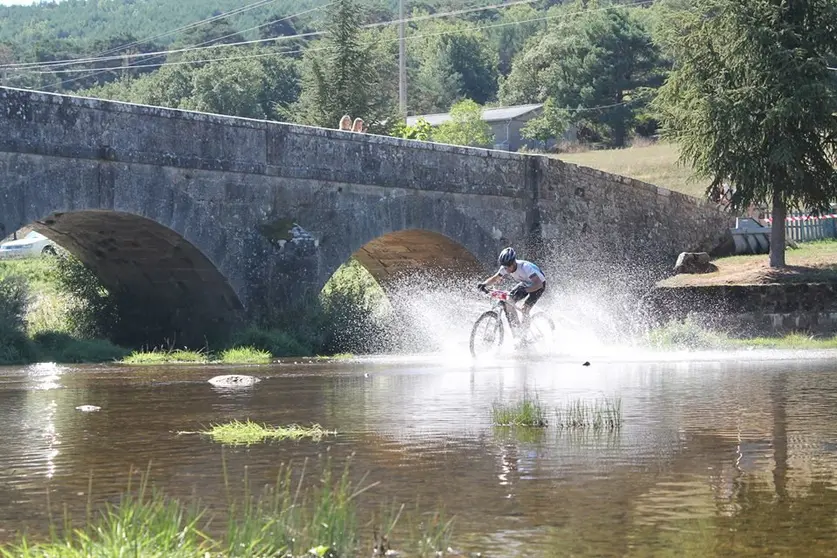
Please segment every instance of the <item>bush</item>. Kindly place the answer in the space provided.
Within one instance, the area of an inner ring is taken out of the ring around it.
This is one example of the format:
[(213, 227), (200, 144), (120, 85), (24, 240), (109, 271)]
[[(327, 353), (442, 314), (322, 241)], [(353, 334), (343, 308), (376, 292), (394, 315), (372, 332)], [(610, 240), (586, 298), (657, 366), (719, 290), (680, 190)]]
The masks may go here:
[(29, 290), (25, 278), (17, 275), (8, 276), (0, 278), (0, 324), (12, 330), (25, 331), (25, 323), (26, 313), (29, 301)]
[(25, 319), (29, 298), (29, 292), (25, 278), (15, 275), (4, 277), (0, 277), (0, 364), (17, 364), (29, 362), (34, 359), (34, 351), (30, 342), (25, 333)]
[(71, 255), (62, 253), (52, 257), (59, 292), (67, 296), (70, 302), (67, 314), (67, 330), (72, 336), (89, 339), (102, 338), (111, 339), (116, 330), (119, 315), (115, 296), (106, 290), (99, 279), (82, 262)]
[(38, 356), (38, 360), (65, 363), (79, 363), (112, 361), (121, 359), (128, 354), (127, 350), (117, 346), (106, 340), (97, 340), (77, 339), (66, 333), (53, 331), (39, 333), (34, 336), (33, 340)]

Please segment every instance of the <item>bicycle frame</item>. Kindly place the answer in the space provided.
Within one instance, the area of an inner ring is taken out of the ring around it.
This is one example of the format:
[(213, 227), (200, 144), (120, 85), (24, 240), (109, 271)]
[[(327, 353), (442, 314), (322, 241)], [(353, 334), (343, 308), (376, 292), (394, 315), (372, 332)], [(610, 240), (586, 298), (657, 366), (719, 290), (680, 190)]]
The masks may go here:
[[(513, 338), (517, 337), (518, 330), (522, 323), (522, 320), (520, 315), (521, 311), (511, 299), (509, 291), (496, 289), (492, 290), (484, 289), (491, 299), (492, 307), (500, 308), (505, 316), (507, 324)], [(511, 313), (514, 313), (514, 323), (512, 323)]]

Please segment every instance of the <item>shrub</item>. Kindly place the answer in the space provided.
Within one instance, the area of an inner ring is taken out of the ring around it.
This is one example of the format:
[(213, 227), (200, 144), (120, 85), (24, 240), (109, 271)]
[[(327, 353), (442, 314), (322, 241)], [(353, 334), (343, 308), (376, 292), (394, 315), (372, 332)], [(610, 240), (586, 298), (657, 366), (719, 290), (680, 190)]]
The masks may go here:
[(116, 330), (119, 315), (115, 296), (107, 291), (92, 271), (72, 255), (62, 253), (51, 258), (54, 266), (58, 290), (68, 296), (70, 302), (67, 314), (67, 331), (74, 336), (82, 338), (111, 338)]
[(117, 346), (106, 340), (77, 339), (66, 333), (52, 331), (38, 333), (33, 336), (33, 341), (40, 360), (53, 362), (70, 363), (102, 362), (118, 360), (122, 358), (129, 352), (125, 349)]

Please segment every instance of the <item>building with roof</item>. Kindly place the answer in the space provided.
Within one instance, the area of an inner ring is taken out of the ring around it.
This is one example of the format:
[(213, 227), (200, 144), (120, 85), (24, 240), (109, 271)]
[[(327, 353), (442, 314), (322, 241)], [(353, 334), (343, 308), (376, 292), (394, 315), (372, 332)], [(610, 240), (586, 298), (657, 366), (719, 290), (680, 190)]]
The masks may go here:
[[(558, 140), (575, 141), (575, 131), (572, 127), (562, 138), (557, 138), (546, 143), (521, 137), (521, 130), (528, 122), (542, 113), (543, 105), (539, 103), (505, 107), (487, 108), (483, 110), (482, 119), (490, 125), (494, 138), (494, 148), (500, 150), (517, 151), (524, 146), (531, 148), (547, 148), (555, 144)], [(451, 120), (450, 113), (407, 116), (406, 123), (412, 127), (420, 118), (426, 120), (433, 128)]]

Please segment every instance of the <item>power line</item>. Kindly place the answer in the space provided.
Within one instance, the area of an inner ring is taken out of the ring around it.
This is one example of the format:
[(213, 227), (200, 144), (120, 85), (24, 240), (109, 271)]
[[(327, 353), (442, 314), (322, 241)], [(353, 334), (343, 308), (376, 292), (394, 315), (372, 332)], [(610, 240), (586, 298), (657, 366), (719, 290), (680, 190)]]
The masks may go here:
[(276, 0), (258, 0), (255, 2), (227, 12), (226, 12), (185, 25), (170, 31), (158, 34), (146, 39), (132, 42), (111, 49), (100, 54), (105, 55), (141, 44), (148, 43), (157, 39), (164, 37), (189, 29), (215, 21), (243, 13), (250, 10), (258, 8), (275, 1)]
[[(276, 0), (259, 0), (254, 3), (233, 11), (229, 12), (182, 27), (177, 30), (156, 36), (150, 40), (171, 34), (177, 31), (191, 28), (220, 19), (241, 13), (257, 7), (261, 7)], [(63, 86), (77, 81), (86, 77), (93, 77), (111, 70), (108, 68), (104, 68), (91, 74), (63, 80), (57, 84), (44, 86), (46, 88)], [(274, 23), (303, 15), (322, 8), (330, 4), (330, 3), (295, 14), (281, 18), (269, 23)], [(161, 57), (147, 54), (144, 57), (157, 58)], [(131, 67), (131, 64), (119, 66), (124, 69)], [(200, 47), (212, 41), (206, 41), (196, 46)], [(45, 72), (48, 73), (56, 73), (54, 72)], [(220, 39), (212, 39), (214, 41)], [(232, 36), (230, 35), (221, 38)]]
[[(333, 0), (326, 4), (239, 32), (233, 33), (198, 44), (183, 48), (141, 53), (122, 54), (110, 56), (69, 59), (54, 61), (19, 63), (0, 65), (0, 69), (21, 70), (36, 68), (57, 68), (79, 64), (138, 58), (148, 58), (199, 50), (250, 45), (302, 38), (307, 38), (325, 35), (326, 31), (315, 31), (292, 35), (286, 35), (262, 39), (256, 39), (231, 43), (215, 44), (204, 46), (210, 43), (274, 23), (303, 15), (326, 7), (331, 4)], [(523, 4), (529, 4), (541, 0), (518, 0), (518, 1), (481, 7), (475, 7), (418, 16), (375, 23), (363, 26), (364, 29), (452, 16), (461, 14), (508, 7)], [(127, 67), (137, 67), (129, 65)]]
[[(335, 47), (310, 47), (291, 50), (285, 50), (276, 52), (212, 58), (196, 60), (165, 62), (150, 64), (136, 64), (103, 68), (84, 68), (49, 71), (38, 71), (23, 69), (24, 73), (37, 74), (103, 72), (107, 71), (169, 66), (173, 65), (194, 64), (230, 60), (236, 60), (293, 54), (309, 51), (329, 50)], [(594, 11), (603, 11), (615, 8), (609, 7), (592, 9), (509, 22), (498, 23), (481, 26), (476, 26), (472, 29), (481, 30), (548, 20), (559, 19)], [(216, 45), (212, 46), (225, 47), (240, 46), (244, 44), (253, 44), (271, 41), (291, 39), (310, 36), (310, 33), (276, 37), (268, 39), (263, 39), (234, 44)], [(408, 40), (453, 34), (460, 31), (457, 29), (431, 33), (408, 36), (404, 39)], [(633, 7), (653, 3), (654, 0), (641, 0), (618, 7)], [(370, 46), (376, 43), (360, 43), (361, 46)], [(383, 42), (392, 42), (400, 39), (395, 39)], [(149, 53), (137, 56), (151, 56)]]

